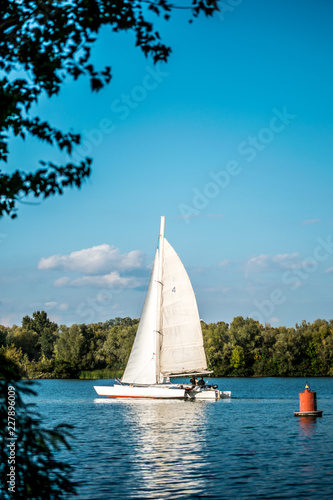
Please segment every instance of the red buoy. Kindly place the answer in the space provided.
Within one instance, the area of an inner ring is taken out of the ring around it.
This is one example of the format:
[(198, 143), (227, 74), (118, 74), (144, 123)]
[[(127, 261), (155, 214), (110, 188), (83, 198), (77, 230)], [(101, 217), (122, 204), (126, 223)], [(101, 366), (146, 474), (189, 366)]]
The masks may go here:
[(306, 384), (304, 393), (299, 393), (300, 403), (300, 412), (294, 412), (294, 416), (322, 416), (323, 410), (317, 410), (316, 392), (311, 392), (310, 387)]

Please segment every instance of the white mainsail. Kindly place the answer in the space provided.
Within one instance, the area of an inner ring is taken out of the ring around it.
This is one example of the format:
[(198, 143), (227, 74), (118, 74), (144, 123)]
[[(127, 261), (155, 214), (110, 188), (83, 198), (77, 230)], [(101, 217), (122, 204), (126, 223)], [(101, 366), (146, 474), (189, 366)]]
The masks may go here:
[(170, 244), (164, 237), (164, 218), (162, 218), (159, 245), (155, 258), (149, 285), (143, 310), (138, 329), (129, 360), (122, 378), (122, 383), (137, 384), (155, 384), (172, 374), (183, 374), (197, 372), (205, 372), (207, 367), (199, 315), (195, 297), (188, 275), (180, 259)]
[(162, 305), (162, 337), (160, 359), (160, 372), (165, 376), (173, 374), (183, 374), (197, 372), (206, 372), (207, 366), (200, 321), (195, 295), (188, 275), (180, 259), (168, 241), (164, 238)]

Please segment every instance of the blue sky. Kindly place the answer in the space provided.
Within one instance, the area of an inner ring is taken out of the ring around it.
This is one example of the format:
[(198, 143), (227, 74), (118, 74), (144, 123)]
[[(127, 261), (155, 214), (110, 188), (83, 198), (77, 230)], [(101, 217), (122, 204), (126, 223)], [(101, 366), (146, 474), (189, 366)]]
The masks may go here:
[[(156, 66), (135, 47), (132, 34), (101, 33), (93, 52), (95, 65), (112, 65), (112, 83), (98, 94), (90, 94), (88, 81), (67, 82), (59, 96), (41, 101), (36, 112), (56, 126), (81, 132), (84, 142), (75, 153), (77, 159), (86, 153), (94, 158), (93, 175), (80, 191), (67, 191), (64, 195), (33, 205), (21, 204), (17, 220), (2, 219), (0, 223), (0, 324), (20, 324), (24, 315), (43, 309), (59, 324), (98, 322), (117, 316), (140, 316), (158, 236), (160, 215), (166, 215), (166, 236), (179, 254), (190, 276), (197, 298), (201, 319), (231, 322), (236, 315), (249, 316), (270, 324), (292, 326), (297, 322), (332, 318), (333, 242), (332, 162), (333, 128), (332, 3), (327, 1), (247, 0), (222, 2), (223, 13), (208, 19), (201, 17), (189, 25), (185, 11), (175, 12), (169, 22), (159, 21), (157, 26), (164, 41), (173, 47), (169, 63)], [(35, 140), (12, 140), (8, 170), (35, 168), (39, 159), (61, 159), (60, 153)]]

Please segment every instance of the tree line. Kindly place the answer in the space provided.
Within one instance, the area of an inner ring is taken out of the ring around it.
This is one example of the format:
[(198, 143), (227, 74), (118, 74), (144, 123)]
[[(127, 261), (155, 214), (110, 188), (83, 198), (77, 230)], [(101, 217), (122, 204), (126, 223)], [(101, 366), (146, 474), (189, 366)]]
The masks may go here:
[[(0, 325), (0, 353), (17, 364), (20, 368), (23, 376), (30, 378), (107, 378), (120, 377), (126, 365), (138, 326), (139, 319), (117, 318), (103, 322), (88, 324), (74, 324), (70, 327), (52, 322), (45, 311), (36, 311), (31, 316), (25, 316), (22, 321), (22, 326), (5, 327)], [(311, 323), (304, 321), (290, 328), (282, 326), (274, 327), (267, 323), (263, 325), (251, 318), (244, 318), (240, 316), (234, 318), (230, 325), (224, 322), (210, 323), (201, 322), (208, 365), (216, 377), (257, 376), (333, 376), (333, 320), (328, 321), (319, 319)]]

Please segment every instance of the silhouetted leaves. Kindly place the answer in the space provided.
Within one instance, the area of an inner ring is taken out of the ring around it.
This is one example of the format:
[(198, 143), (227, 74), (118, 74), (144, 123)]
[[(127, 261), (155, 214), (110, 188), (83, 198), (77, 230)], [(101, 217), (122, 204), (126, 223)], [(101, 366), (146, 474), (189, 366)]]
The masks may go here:
[[(180, 7), (166, 0), (116, 0), (72, 0), (68, 2), (55, 0), (3, 0), (0, 4), (0, 69), (5, 75), (0, 81), (0, 161), (8, 162), (8, 140), (11, 133), (24, 139), (30, 135), (71, 155), (74, 146), (80, 143), (80, 135), (61, 132), (47, 122), (42, 122), (39, 117), (30, 117), (31, 107), (44, 94), (50, 97), (57, 94), (68, 76), (76, 80), (84, 74), (89, 78), (91, 91), (98, 91), (111, 81), (111, 69), (108, 65), (101, 70), (96, 70), (90, 61), (92, 47), (102, 26), (107, 26), (114, 32), (131, 30), (135, 35), (135, 43), (145, 55), (152, 57), (154, 62), (167, 61), (172, 49), (162, 42), (152, 23), (146, 19), (147, 10), (157, 15), (163, 13), (165, 19), (169, 19), (172, 10)], [(85, 158), (78, 164), (68, 163), (64, 165), (56, 165), (52, 162), (42, 162), (49, 167), (33, 173), (17, 170), (12, 174), (0, 173), (0, 217), (6, 214), (13, 218), (17, 217), (17, 203), (22, 197), (33, 196), (46, 198), (52, 195), (62, 194), (65, 187), (79, 187), (90, 174), (91, 159)], [(216, 0), (189, 0), (188, 5), (180, 8), (187, 8), (195, 18), (201, 12), (208, 16), (218, 9)]]
[[(70, 431), (72, 427), (66, 424), (60, 424), (52, 428), (46, 428), (42, 426), (39, 414), (34, 409), (34, 405), (25, 403), (21, 397), (25, 395), (35, 396), (31, 381), (20, 382), (20, 373), (16, 363), (0, 351), (0, 490), (2, 499), (43, 500), (59, 500), (76, 494), (76, 486), (69, 478), (73, 467), (57, 459), (57, 452), (62, 449), (70, 449), (68, 440), (71, 436)], [(9, 392), (14, 395), (15, 421), (15, 429), (14, 436), (8, 434), (8, 396)], [(15, 477), (15, 485), (14, 492), (8, 490), (10, 465), (14, 467)], [(10, 454), (9, 442), (15, 444), (15, 458), (13, 462)]]

